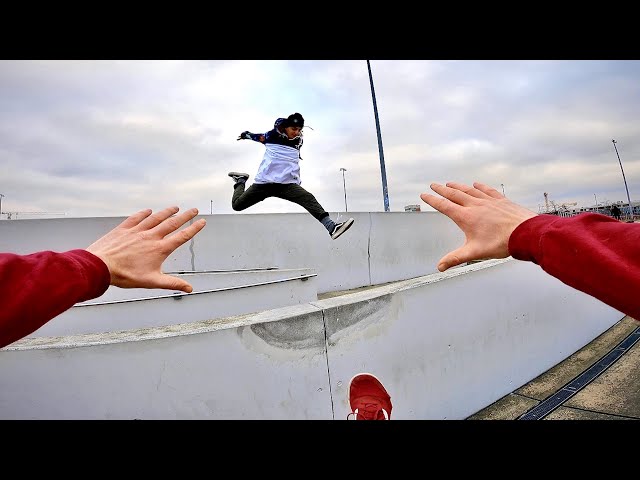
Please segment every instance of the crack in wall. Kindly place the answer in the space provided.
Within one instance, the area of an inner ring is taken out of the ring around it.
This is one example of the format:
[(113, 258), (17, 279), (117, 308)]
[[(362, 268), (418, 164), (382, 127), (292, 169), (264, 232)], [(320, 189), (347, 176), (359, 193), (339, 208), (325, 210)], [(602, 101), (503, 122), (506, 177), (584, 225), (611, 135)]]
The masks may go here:
[(372, 222), (371, 213), (369, 213), (369, 230), (368, 234), (367, 253), (368, 271), (369, 281), (369, 285), (372, 285), (371, 274), (371, 255), (370, 250), (371, 238)]
[[(195, 241), (193, 237), (190, 241), (189, 246), (189, 250), (191, 254), (191, 270), (193, 271), (197, 270), (195, 268), (195, 262), (194, 243)], [(189, 225), (193, 225), (194, 219), (192, 219), (189, 223)]]
[(329, 389), (329, 395), (331, 406), (331, 411), (332, 419), (335, 420), (335, 410), (333, 398), (332, 384), (331, 375), (331, 371), (329, 363), (329, 342), (327, 332), (326, 318), (325, 317), (324, 310), (321, 310), (324, 329), (325, 339), (325, 354), (327, 370), (327, 374)]

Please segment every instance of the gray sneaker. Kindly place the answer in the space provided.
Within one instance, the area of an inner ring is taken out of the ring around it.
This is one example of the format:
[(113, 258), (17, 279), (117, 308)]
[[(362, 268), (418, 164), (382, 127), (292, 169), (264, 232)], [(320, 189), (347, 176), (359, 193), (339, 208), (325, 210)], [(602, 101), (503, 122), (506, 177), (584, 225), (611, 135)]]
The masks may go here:
[(340, 222), (336, 224), (333, 230), (330, 234), (332, 239), (336, 239), (350, 228), (354, 222), (354, 218), (350, 218), (344, 222)]
[(249, 179), (249, 174), (245, 173), (237, 172), (229, 172), (228, 174), (236, 183), (241, 182), (245, 182)]

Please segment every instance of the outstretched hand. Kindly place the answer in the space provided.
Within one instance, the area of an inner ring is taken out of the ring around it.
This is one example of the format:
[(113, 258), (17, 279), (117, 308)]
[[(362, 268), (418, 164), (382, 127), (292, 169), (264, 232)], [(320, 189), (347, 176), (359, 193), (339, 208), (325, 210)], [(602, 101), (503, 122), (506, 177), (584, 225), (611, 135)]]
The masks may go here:
[(237, 140), (248, 139), (250, 139), (249, 133), (251, 132), (247, 131), (244, 131), (238, 136)]
[(537, 215), (536, 213), (510, 201), (495, 189), (482, 183), (474, 182), (472, 187), (459, 183), (449, 182), (444, 185), (433, 183), (429, 187), (441, 197), (426, 193), (419, 195), (423, 201), (455, 222), (465, 235), (465, 242), (461, 247), (448, 253), (440, 259), (437, 267), (440, 272), (465, 262), (490, 258), (505, 258), (509, 256), (508, 244), (511, 234), (522, 222)]
[(203, 218), (180, 231), (175, 231), (198, 215), (198, 210), (194, 208), (174, 216), (180, 209), (174, 206), (166, 208), (155, 214), (148, 208), (130, 216), (119, 225), (85, 249), (103, 260), (111, 273), (111, 285), (123, 288), (158, 288), (183, 291), (190, 294), (193, 289), (189, 283), (179, 278), (161, 272), (161, 265), (176, 249), (191, 239), (205, 226), (206, 222)]

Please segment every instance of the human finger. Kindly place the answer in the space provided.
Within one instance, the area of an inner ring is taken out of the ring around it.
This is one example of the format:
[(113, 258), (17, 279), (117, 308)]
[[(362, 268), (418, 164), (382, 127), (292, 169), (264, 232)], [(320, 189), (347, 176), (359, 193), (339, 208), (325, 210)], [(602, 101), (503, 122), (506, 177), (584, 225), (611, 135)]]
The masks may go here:
[(152, 214), (152, 209), (145, 209), (131, 215), (126, 219), (120, 223), (119, 227), (126, 228), (131, 228), (137, 225), (150, 215)]
[(190, 240), (199, 232), (205, 227), (206, 223), (206, 219), (200, 219), (189, 226), (179, 231), (165, 239), (165, 241), (170, 251), (173, 251), (182, 245)]
[(169, 234), (177, 230), (193, 218), (198, 215), (198, 211), (196, 208), (192, 208), (178, 215), (173, 216), (166, 219), (155, 227), (154, 227), (153, 231), (159, 235), (163, 238)]
[(443, 197), (459, 205), (464, 206), (474, 202), (476, 198), (461, 190), (444, 185), (436, 183), (432, 183), (430, 186), (431, 189)]
[(138, 225), (141, 230), (150, 230), (166, 220), (170, 217), (178, 212), (179, 208), (176, 206), (171, 206), (150, 215), (145, 219)]
[(473, 202), (475, 198), (470, 195), (462, 190), (437, 183), (432, 183), (430, 186), (433, 191), (454, 203), (458, 204), (463, 206)]
[(446, 270), (450, 268), (472, 260), (474, 259), (466, 245), (459, 248), (448, 253), (442, 257), (438, 263), (437, 267), (440, 272), (444, 272)]
[(487, 198), (487, 194), (484, 192), (472, 186), (456, 182), (447, 182), (446, 185), (448, 187), (453, 188), (473, 197), (483, 199)]
[(494, 188), (480, 182), (474, 182), (473, 185), (476, 189), (480, 191), (493, 198), (504, 198), (504, 195)]
[(420, 197), (423, 201), (441, 213), (442, 213), (451, 218), (455, 217), (457, 212), (461, 207), (445, 198), (426, 193), (421, 193)]
[(152, 282), (150, 286), (146, 288), (158, 288), (170, 290), (177, 290), (182, 291), (186, 293), (190, 293), (194, 290), (191, 284), (184, 280), (174, 276), (162, 273), (159, 273), (152, 278), (148, 281)]

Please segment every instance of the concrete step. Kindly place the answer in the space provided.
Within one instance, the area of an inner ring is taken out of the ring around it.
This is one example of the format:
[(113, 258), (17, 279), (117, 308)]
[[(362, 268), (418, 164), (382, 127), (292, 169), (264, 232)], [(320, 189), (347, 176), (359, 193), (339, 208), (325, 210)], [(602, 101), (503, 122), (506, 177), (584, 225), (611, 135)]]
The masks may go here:
[(169, 328), (173, 325), (211, 320), (229, 316), (240, 315), (289, 306), (303, 304), (317, 300), (317, 275), (310, 269), (232, 272), (197, 272), (175, 275), (188, 277), (194, 288), (193, 293), (174, 292), (139, 289), (112, 289), (108, 296), (77, 304), (35, 331), (28, 338), (111, 332), (165, 326)]

